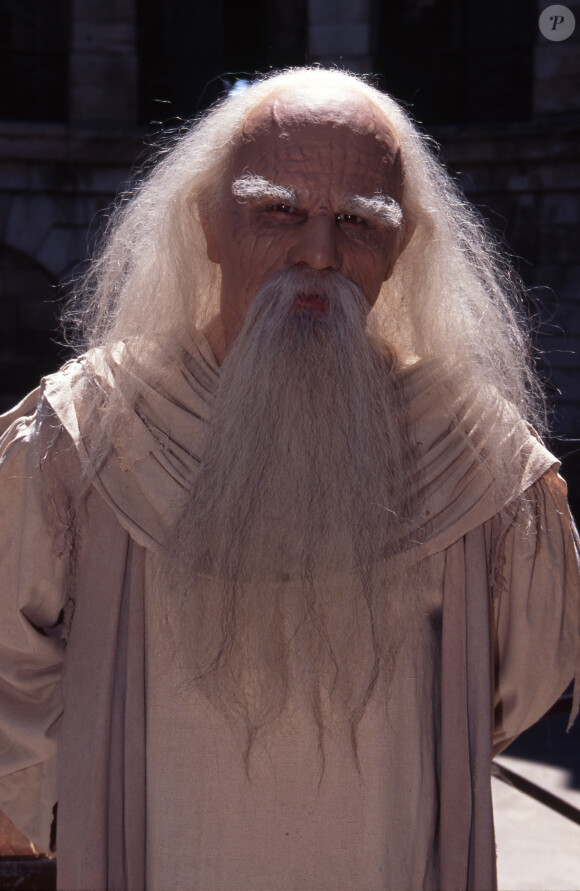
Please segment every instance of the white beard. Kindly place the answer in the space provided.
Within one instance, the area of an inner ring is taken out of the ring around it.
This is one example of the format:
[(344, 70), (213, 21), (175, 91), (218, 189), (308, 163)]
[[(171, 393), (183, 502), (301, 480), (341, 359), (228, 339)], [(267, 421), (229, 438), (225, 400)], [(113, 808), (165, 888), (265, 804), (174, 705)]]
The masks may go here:
[[(405, 415), (389, 350), (368, 335), (365, 297), (352, 283), (336, 273), (312, 273), (290, 270), (274, 275), (258, 294), (223, 365), (206, 445), (189, 503), (171, 540), (161, 578), (184, 667), (208, 697), (243, 729), (246, 758), (256, 733), (282, 713), (288, 697), (288, 658), (290, 643), (299, 650), (311, 690), (312, 710), (322, 735), (319, 694), (325, 688), (350, 723), (354, 744), (356, 728), (379, 677), (386, 674), (403, 632), (398, 618), (402, 587), (381, 577), (382, 561), (398, 549), (410, 530), (412, 508), (408, 492), (414, 457), (405, 430)], [(305, 294), (321, 295), (329, 310), (320, 315), (296, 309), (296, 297)], [(290, 609), (281, 591), (287, 581), (295, 592)], [(328, 583), (335, 572), (341, 575), (340, 592)]]

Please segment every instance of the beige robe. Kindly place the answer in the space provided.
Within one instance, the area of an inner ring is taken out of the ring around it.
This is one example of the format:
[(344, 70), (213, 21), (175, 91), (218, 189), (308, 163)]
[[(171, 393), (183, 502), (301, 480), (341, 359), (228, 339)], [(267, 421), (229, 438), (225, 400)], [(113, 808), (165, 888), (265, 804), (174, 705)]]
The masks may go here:
[[(82, 406), (74, 406), (68, 382), (83, 369), (73, 362), (5, 418), (0, 449), (0, 552), (2, 559), (2, 624), (0, 630), (0, 806), (29, 837), (46, 846), (53, 802), (59, 798), (58, 853), (59, 887), (80, 889), (245, 888), (491, 889), (496, 885), (490, 786), (492, 740), (499, 749), (541, 716), (573, 676), (579, 648), (577, 553), (561, 482), (552, 469), (555, 461), (503, 404), (493, 405), (488, 418), (462, 419), (473, 440), (469, 443), (432, 386), (433, 368), (419, 364), (405, 374), (414, 436), (422, 446), (417, 476), (425, 508), (419, 544), (398, 556), (402, 564), (431, 560), (433, 585), (424, 595), (428, 620), (418, 625), (400, 658), (387, 705), (372, 704), (361, 728), (361, 778), (356, 775), (338, 736), (330, 745), (326, 775), (315, 795), (312, 733), (297, 697), (261, 754), (252, 783), (248, 785), (226, 723), (201, 700), (180, 697), (149, 617), (148, 560), (180, 511), (197, 467), (219, 372), (207, 343), (199, 335), (190, 346), (191, 358), (175, 364), (156, 390), (145, 388), (140, 404), (91, 490), (81, 515), (73, 525), (72, 509), (80, 456), (84, 457)], [(474, 444), (495, 426), (519, 472), (517, 487), (504, 492), (482, 472)], [(524, 535), (508, 505), (525, 490), (534, 504), (535, 528)], [(66, 629), (69, 641), (42, 632), (55, 626)]]

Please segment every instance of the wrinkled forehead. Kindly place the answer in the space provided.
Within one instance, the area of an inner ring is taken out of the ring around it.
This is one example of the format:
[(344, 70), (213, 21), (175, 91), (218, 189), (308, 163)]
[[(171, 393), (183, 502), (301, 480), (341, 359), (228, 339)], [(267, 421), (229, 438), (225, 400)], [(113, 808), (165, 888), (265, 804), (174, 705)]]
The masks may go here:
[(398, 198), (402, 181), (402, 166), (399, 142), (395, 134), (379, 111), (365, 98), (353, 95), (337, 95), (336, 91), (309, 90), (280, 95), (270, 100), (251, 114), (245, 123), (240, 140), (233, 156), (231, 172), (233, 178), (245, 172), (255, 173), (288, 186), (294, 178), (306, 179), (359, 180), (365, 191), (383, 190)]

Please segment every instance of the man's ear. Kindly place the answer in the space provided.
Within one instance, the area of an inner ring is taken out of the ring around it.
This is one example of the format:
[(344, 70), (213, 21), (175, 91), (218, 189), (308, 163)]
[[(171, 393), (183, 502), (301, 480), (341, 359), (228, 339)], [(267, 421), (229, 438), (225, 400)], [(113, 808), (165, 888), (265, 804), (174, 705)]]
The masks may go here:
[(199, 215), (201, 224), (206, 240), (206, 248), (208, 259), (212, 262), (219, 264), (220, 260), (219, 245), (218, 240), (216, 236), (214, 227), (215, 221), (211, 219), (211, 215), (207, 205), (199, 205)]
[(405, 249), (409, 243), (415, 231), (416, 227), (416, 222), (407, 219), (404, 223), (404, 230), (402, 234), (401, 239), (398, 250), (398, 255), (400, 255)]

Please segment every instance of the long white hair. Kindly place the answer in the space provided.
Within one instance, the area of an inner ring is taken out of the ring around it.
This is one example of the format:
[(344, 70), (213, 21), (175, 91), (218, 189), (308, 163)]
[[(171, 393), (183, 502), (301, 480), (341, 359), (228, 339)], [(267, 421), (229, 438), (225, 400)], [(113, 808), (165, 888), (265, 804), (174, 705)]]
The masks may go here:
[[(78, 352), (97, 348), (101, 359), (121, 341), (131, 340), (147, 379), (155, 378), (159, 356), (169, 354), (184, 328), (201, 327), (219, 310), (220, 268), (208, 260), (201, 218), (213, 215), (225, 188), (224, 177), (248, 115), (276, 95), (312, 87), (354, 93), (377, 108), (400, 142), (404, 177), (402, 201), (403, 217), (415, 225), (414, 234), (383, 287), (373, 312), (375, 329), (392, 345), (423, 359), (451, 360), (454, 367), (461, 367), (465, 391), (480, 394), (493, 390), (516, 406), (522, 417), (542, 432), (544, 425), (543, 397), (532, 366), (524, 287), (483, 220), (432, 153), (430, 140), (421, 135), (401, 106), (360, 77), (344, 71), (306, 67), (264, 76), (245, 90), (228, 95), (171, 142), (159, 147), (154, 165), (119, 201), (86, 274), (78, 283), (69, 306), (68, 323), (74, 330)], [(111, 405), (101, 439), (113, 438), (117, 415), (139, 395), (128, 390), (115, 411)]]
[[(190, 665), (210, 701), (221, 703), (227, 713), (241, 719), (246, 767), (255, 733), (284, 710), (288, 694), (286, 624), (304, 659), (322, 754), (324, 727), (318, 689), (324, 686), (344, 703), (356, 759), (356, 729), (380, 676), (388, 680), (405, 630), (401, 615), (413, 618), (412, 593), (419, 583), (377, 577), (378, 563), (405, 531), (406, 500), (393, 496), (405, 489), (414, 457), (405, 439), (405, 405), (387, 397), (391, 369), (369, 355), (364, 387), (336, 349), (330, 388), (316, 374), (297, 387), (289, 422), (279, 424), (289, 377), (276, 361), (259, 376), (255, 344), (250, 343), (247, 362), (229, 371), (243, 341), (242, 334), (225, 359), (221, 392), (231, 399), (214, 412), (213, 425), (224, 419), (201, 462), (200, 480), (168, 550), (169, 562), (160, 568), (161, 587), (177, 602), (177, 626), (191, 632), (201, 664)], [(447, 404), (470, 441), (470, 423), (460, 416), (469, 406), (482, 427), (478, 406), (496, 406), (498, 397), (512, 403), (524, 419), (542, 428), (542, 396), (534, 374), (523, 307), (524, 290), (478, 214), (471, 208), (401, 107), (360, 78), (345, 72), (307, 67), (265, 77), (244, 91), (223, 99), (170, 146), (161, 149), (155, 167), (119, 205), (72, 306), (90, 374), (80, 381), (87, 410), (102, 397), (98, 370), (125, 340), (140, 373), (120, 374), (106, 397), (88, 467), (88, 478), (105, 457), (124, 418), (139, 399), (139, 382), (163, 379), (160, 356), (171, 362), (185, 330), (202, 327), (219, 311), (220, 269), (207, 259), (202, 220), (212, 218), (227, 187), (229, 163), (249, 114), (278, 94), (313, 87), (353, 93), (376, 108), (399, 140), (403, 169), (402, 214), (415, 231), (382, 290), (361, 337), (363, 358), (367, 343), (390, 346), (389, 355), (418, 357), (450, 372), (440, 376)], [(301, 554), (302, 613), (285, 615), (276, 598), (261, 599), (259, 584), (244, 592), (264, 557), (263, 541), (274, 540), (267, 553), (276, 558), (284, 524), (270, 521), (281, 515), (289, 531), (290, 554)], [(337, 547), (356, 568), (342, 607), (325, 610), (323, 569), (333, 564)], [(493, 433), (472, 445), (495, 479), (512, 474), (504, 447)], [(204, 553), (213, 554), (212, 570), (223, 583), (214, 598), (189, 597), (190, 583), (204, 568)], [(229, 436), (228, 422), (241, 392), (255, 425), (237, 424), (241, 441)], [(245, 498), (220, 498), (234, 478)], [(298, 382), (303, 372), (292, 348), (287, 358)], [(248, 556), (242, 531), (258, 543)], [(340, 414), (332, 401), (348, 392)], [(382, 515), (388, 508), (397, 522), (385, 523)], [(270, 417), (273, 404), (274, 429), (259, 421)], [(330, 416), (334, 420), (329, 432), (319, 429)], [(288, 427), (295, 416), (303, 420), (296, 430)], [(252, 323), (257, 300), (245, 321)], [(386, 436), (389, 418), (395, 431)]]

